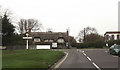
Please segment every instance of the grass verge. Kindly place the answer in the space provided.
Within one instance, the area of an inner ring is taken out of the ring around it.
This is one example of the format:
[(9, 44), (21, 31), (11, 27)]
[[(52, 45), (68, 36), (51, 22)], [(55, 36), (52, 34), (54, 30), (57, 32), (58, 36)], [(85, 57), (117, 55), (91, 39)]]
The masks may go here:
[(12, 70), (17, 68), (17, 70), (19, 69), (23, 70), (23, 69), (27, 70), (26, 69), (30, 70), (31, 69), (36, 69), (34, 70), (41, 69), (39, 70), (43, 69), (44, 70), (48, 68), (53, 64), (59, 60), (64, 54), (63, 52), (59, 51), (44, 50), (5, 50), (3, 51), (2, 52), (2, 64), (3, 70), (7, 70), (12, 68)]

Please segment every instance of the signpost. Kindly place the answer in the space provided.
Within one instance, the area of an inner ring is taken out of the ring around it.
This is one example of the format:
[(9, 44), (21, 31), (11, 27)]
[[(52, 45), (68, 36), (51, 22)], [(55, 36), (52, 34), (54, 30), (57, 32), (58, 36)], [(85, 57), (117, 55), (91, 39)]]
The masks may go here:
[(32, 37), (23, 37), (23, 39), (32, 39)]
[(26, 33), (26, 35), (27, 37), (24, 37), (22, 38), (26, 40), (26, 49), (28, 49), (28, 40), (31, 39), (32, 39), (32, 37), (28, 37), (28, 35), (30, 34)]
[(57, 47), (57, 43), (52, 43), (52, 47), (55, 48)]
[(66, 44), (66, 47), (69, 47), (68, 41)]

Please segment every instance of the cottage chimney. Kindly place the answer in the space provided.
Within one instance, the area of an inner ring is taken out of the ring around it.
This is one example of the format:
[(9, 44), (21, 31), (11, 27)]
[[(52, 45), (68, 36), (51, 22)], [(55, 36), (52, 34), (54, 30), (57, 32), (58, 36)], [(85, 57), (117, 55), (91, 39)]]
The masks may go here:
[(70, 39), (69, 34), (69, 27), (67, 30), (67, 41), (68, 47), (67, 45), (68, 49), (70, 46), (69, 37)]
[(29, 31), (28, 32), (30, 36), (31, 33), (31, 27), (29, 27)]
[(69, 30), (67, 28), (67, 36), (69, 36)]

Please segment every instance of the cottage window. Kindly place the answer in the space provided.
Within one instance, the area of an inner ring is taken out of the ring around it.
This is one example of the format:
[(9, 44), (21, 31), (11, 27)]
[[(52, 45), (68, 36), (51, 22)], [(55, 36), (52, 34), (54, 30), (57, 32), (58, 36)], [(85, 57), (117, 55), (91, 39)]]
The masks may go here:
[(34, 38), (34, 42), (40, 42), (40, 38)]
[(53, 42), (53, 40), (49, 39), (51, 40), (46, 39), (46, 40), (43, 41), (46, 42)]
[(44, 40), (44, 42), (48, 42), (50, 40), (45, 39), (47, 40)]
[(114, 40), (114, 35), (112, 35), (112, 40)]
[(64, 43), (65, 42), (64, 39), (61, 38), (56, 41), (59, 43)]
[(117, 39), (120, 39), (120, 35), (117, 35)]
[(109, 35), (106, 35), (106, 40), (110, 39), (109, 38)]
[(53, 40), (49, 40), (49, 42), (53, 42)]

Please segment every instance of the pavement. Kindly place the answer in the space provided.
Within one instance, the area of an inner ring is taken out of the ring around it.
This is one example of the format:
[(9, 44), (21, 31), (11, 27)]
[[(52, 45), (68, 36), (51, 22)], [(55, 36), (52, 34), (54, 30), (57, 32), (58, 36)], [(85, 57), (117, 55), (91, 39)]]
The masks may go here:
[(80, 70), (118, 70), (118, 56), (112, 55), (109, 54), (108, 49), (77, 49), (73, 48), (75, 49), (56, 49), (56, 51), (63, 51), (68, 53), (68, 56), (65, 60), (57, 69), (58, 70), (77, 70), (75, 69)]

